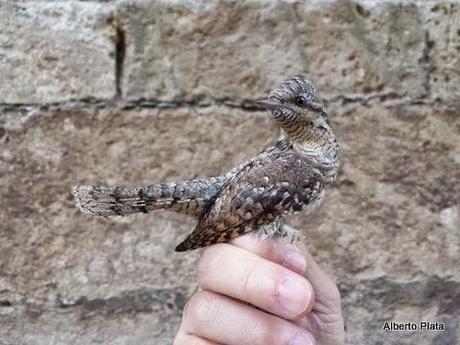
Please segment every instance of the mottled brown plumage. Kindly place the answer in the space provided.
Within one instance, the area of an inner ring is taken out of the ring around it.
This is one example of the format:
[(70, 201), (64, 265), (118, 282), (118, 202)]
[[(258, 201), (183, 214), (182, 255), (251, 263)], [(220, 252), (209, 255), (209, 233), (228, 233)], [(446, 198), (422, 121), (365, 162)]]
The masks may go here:
[(279, 221), (286, 216), (305, 209), (310, 212), (320, 203), (324, 193), (324, 186), (335, 180), (339, 162), (338, 158), (339, 146), (333, 130), (327, 118), (323, 103), (312, 81), (308, 76), (300, 75), (291, 78), (274, 88), (267, 99), (257, 103), (269, 110), (275, 120), (284, 131), (285, 137), (274, 146), (221, 176), (166, 184), (158, 184), (142, 187), (107, 187), (77, 186), (72, 191), (80, 208), (85, 212), (102, 216), (125, 215), (159, 209), (167, 209), (193, 216), (199, 220), (195, 229), (175, 250), (180, 251), (190, 250), (220, 242), (228, 241), (237, 236), (250, 232)]

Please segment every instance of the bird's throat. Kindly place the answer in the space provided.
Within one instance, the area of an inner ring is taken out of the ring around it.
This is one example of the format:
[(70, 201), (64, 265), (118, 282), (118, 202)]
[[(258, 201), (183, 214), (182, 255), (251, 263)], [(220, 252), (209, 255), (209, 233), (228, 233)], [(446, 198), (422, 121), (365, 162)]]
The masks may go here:
[(318, 153), (323, 152), (335, 157), (339, 155), (339, 145), (334, 130), (327, 124), (320, 126), (296, 126), (285, 128), (283, 128), (291, 142), (301, 149), (308, 151), (318, 151)]
[(316, 157), (327, 165), (328, 165), (328, 169), (332, 169), (331, 173), (334, 175), (336, 174), (340, 164), (339, 157), (340, 146), (337, 138), (333, 130), (330, 126), (325, 127), (321, 126), (322, 127), (304, 127), (303, 135), (294, 137), (287, 134), (293, 144), (293, 146), (308, 155)]

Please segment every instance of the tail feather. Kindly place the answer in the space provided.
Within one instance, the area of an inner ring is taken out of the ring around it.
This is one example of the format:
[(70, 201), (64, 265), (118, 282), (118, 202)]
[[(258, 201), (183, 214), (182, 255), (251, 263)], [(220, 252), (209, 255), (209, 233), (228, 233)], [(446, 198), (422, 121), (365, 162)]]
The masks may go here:
[(146, 213), (156, 209), (168, 209), (178, 212), (197, 216), (200, 215), (213, 199), (224, 182), (218, 178), (209, 178), (175, 183), (168, 183), (152, 185), (141, 187), (134, 187), (118, 186), (114, 187), (106, 186), (77, 186), (73, 187), (72, 192), (78, 206), (83, 212), (106, 217), (109, 216), (123, 216), (136, 213)]

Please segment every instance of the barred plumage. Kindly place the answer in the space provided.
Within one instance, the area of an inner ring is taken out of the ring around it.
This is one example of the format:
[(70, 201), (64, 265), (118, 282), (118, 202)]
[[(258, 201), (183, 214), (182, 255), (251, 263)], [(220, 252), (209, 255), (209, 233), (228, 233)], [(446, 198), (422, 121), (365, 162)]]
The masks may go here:
[(147, 213), (156, 209), (165, 209), (194, 216), (199, 216), (209, 205), (213, 198), (224, 183), (224, 177), (201, 179), (187, 181), (158, 184), (140, 187), (117, 186), (113, 187), (107, 186), (77, 186), (72, 189), (72, 193), (77, 201), (77, 205), (83, 212), (105, 217), (110, 216), (123, 216), (136, 213)]
[(278, 224), (286, 216), (305, 209), (310, 212), (322, 201), (325, 185), (335, 180), (339, 164), (339, 148), (338, 141), (330, 124), (322, 101), (311, 79), (303, 74), (289, 79), (273, 89), (267, 99), (257, 103), (269, 110), (286, 135), (276, 146), (269, 148), (255, 157), (220, 176), (172, 183), (156, 184), (143, 187), (114, 187), (76, 186), (72, 191), (79, 207), (85, 212), (101, 216), (126, 215), (137, 213), (146, 213), (156, 209), (166, 209), (194, 216), (198, 221), (196, 228), (185, 240), (176, 247), (176, 251), (190, 250), (216, 243), (228, 241), (235, 237), (264, 227), (273, 223)]

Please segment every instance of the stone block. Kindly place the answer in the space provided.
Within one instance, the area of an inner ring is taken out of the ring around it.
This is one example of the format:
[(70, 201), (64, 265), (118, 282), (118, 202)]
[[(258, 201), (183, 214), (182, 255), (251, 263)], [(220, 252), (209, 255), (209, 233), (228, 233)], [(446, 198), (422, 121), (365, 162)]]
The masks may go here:
[(0, 103), (47, 103), (60, 102), (77, 99), (109, 99), (116, 95), (115, 75), (115, 31), (112, 24), (114, 7), (110, 4), (92, 2), (62, 1), (49, 2), (45, 1), (0, 1)]
[[(143, 108), (52, 109), (14, 114), (15, 109), (2, 111), (0, 121), (3, 127), (0, 139), (0, 183), (4, 188), (0, 201), (2, 272), (0, 279), (0, 310), (4, 326), (0, 331), (0, 337), (8, 343), (47, 344), (53, 339), (59, 343), (83, 341), (89, 345), (100, 341), (126, 345), (134, 339), (141, 344), (151, 343), (154, 337), (161, 344), (171, 343), (178, 326), (183, 305), (195, 286), (194, 265), (199, 253), (173, 253), (173, 247), (195, 226), (192, 219), (162, 211), (118, 219), (103, 219), (79, 213), (68, 191), (75, 183), (108, 184), (143, 184), (219, 174), (260, 151), (275, 140), (277, 132), (266, 114), (224, 106), (203, 107)], [(367, 104), (334, 102), (330, 106), (331, 122), (336, 127), (343, 146), (343, 165), (337, 183), (327, 189), (324, 206), (310, 218), (300, 214), (290, 221), (304, 233), (304, 240), (320, 265), (336, 279), (341, 289), (349, 343), (378, 343), (384, 322), (391, 320), (428, 320), (444, 322), (452, 331), (439, 333), (387, 333), (388, 344), (406, 344), (457, 343), (455, 322), (458, 318), (459, 265), (458, 168), (460, 154), (458, 144), (458, 108), (438, 104), (435, 117), (430, 105)]]
[(286, 2), (254, 1), (199, 1), (183, 2), (122, 0), (119, 5), (118, 13), (126, 38), (126, 55), (122, 81), (123, 95), (129, 99), (147, 98), (166, 100), (180, 100), (209, 102), (213, 100), (230, 100), (239, 102), (264, 96), (266, 91), (276, 82), (284, 79), (286, 75), (304, 70), (303, 60), (297, 42), (293, 22), (293, 5)]
[(426, 20), (425, 24), (426, 30), (426, 57), (429, 68), (428, 86), (433, 97), (449, 101), (457, 102), (460, 97), (460, 2), (446, 1), (444, 2), (435, 2), (424, 9)]
[[(434, 37), (432, 21), (442, 22), (446, 27), (445, 20), (435, 19), (438, 13), (433, 11), (431, 3), (400, 2), (342, 1), (315, 2), (253, 1), (238, 2), (221, 0), (205, 2), (196, 1), (182, 2), (124, 0), (119, 3), (118, 12), (121, 26), (125, 34), (126, 52), (122, 81), (123, 95), (129, 99), (147, 99), (200, 101), (227, 100), (242, 102), (264, 96), (267, 89), (288, 75), (306, 71), (314, 75), (324, 95), (329, 98), (367, 94), (388, 94), (415, 98), (426, 97), (435, 76), (430, 72), (453, 69), (455, 76), (459, 69), (456, 63), (454, 38), (455, 5), (449, 7), (450, 14), (445, 19), (451, 22), (451, 51), (447, 67), (437, 56), (444, 55), (441, 51), (432, 57), (430, 35)], [(446, 45), (447, 38), (441, 35), (438, 46)], [(449, 87), (456, 87), (453, 81)]]

